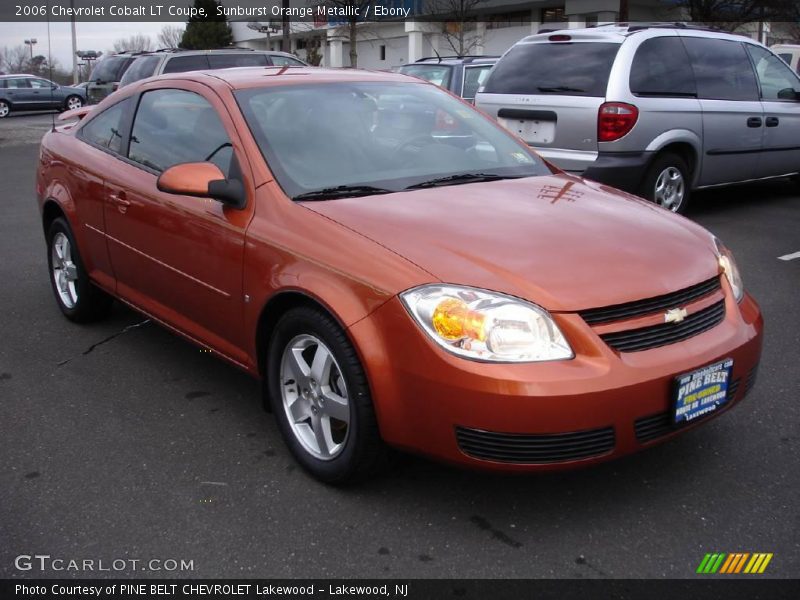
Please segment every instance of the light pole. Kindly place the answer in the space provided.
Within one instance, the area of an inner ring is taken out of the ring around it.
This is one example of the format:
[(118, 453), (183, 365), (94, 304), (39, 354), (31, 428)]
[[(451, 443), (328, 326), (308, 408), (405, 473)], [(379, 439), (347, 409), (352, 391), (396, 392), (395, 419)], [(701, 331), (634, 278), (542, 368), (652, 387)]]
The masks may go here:
[[(73, 71), (73, 85), (77, 85), (79, 83), (78, 64), (77, 50), (76, 31), (76, 19), (75, 21), (74, 10), (71, 17), (71, 37), (72, 49)], [(74, 9), (74, 0), (70, 0), (70, 7)]]
[(29, 38), (31, 39), (26, 39), (24, 40), (24, 44), (30, 46), (30, 50), (31, 60), (33, 59), (33, 48), (36, 43), (37, 45), (37, 39), (35, 38)]

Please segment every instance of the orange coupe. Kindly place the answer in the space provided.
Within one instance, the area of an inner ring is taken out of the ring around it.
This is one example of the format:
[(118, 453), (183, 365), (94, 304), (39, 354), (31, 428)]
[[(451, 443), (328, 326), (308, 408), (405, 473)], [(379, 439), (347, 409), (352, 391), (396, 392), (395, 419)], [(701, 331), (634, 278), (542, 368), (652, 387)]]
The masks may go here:
[(71, 113), (83, 119), (57, 128), (43, 138), (36, 184), (48, 249), (49, 272), (58, 306), (68, 318), (81, 322), (102, 317), (115, 298), (264, 381), (264, 395), (295, 458), (321, 481), (342, 482), (369, 475), (384, 464), (391, 446), (467, 466), (514, 471), (541, 471), (585, 465), (635, 452), (717, 415), (740, 402), (753, 384), (761, 350), (763, 321), (757, 304), (745, 291), (731, 252), (706, 230), (684, 218), (616, 190), (560, 172), (483, 114), (436, 86), (397, 74), (306, 68), (248, 68), (164, 76), (125, 87), (94, 107)]

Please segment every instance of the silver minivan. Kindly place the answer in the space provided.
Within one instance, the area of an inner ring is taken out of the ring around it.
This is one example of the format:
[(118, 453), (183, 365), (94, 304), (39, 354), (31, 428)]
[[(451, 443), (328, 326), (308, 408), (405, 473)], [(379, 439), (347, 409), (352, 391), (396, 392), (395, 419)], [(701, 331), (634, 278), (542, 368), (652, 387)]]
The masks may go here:
[(695, 28), (657, 25), (632, 25), (566, 30), (528, 36), (510, 48), (496, 64), (475, 104), (561, 169), (637, 194), (675, 212), (686, 212), (691, 190), (779, 176), (796, 175), (800, 172), (800, 78), (779, 58), (764, 46), (744, 37)]

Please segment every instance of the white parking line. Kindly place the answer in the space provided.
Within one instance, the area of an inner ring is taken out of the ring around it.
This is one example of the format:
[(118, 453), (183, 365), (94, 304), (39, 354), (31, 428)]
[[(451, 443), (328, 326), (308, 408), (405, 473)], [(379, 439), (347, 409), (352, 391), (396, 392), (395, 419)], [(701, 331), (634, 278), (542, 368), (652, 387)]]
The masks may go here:
[(788, 261), (795, 259), (799, 259), (800, 257), (800, 251), (797, 252), (781, 256), (778, 257), (779, 260)]

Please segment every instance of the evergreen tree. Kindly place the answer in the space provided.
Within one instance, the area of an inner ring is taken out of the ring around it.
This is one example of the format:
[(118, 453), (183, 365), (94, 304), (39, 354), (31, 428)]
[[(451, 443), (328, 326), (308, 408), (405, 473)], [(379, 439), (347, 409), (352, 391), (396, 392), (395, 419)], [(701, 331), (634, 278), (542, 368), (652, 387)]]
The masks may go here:
[(194, 0), (194, 8), (204, 10), (205, 17), (190, 17), (180, 43), (180, 47), (186, 49), (210, 49), (228, 47), (233, 43), (233, 37), (231, 29), (225, 16), (218, 16), (217, 8), (221, 3), (217, 0)]

